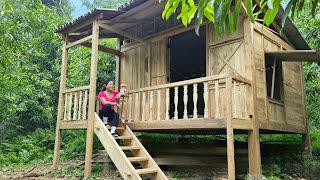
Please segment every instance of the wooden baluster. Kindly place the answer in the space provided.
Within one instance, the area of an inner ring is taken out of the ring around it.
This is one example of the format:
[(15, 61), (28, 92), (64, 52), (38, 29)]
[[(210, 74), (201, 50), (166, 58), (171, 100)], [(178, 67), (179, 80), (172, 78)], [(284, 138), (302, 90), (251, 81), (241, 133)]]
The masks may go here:
[(161, 118), (161, 89), (158, 89), (157, 92), (158, 92), (157, 99), (157, 120), (160, 120)]
[(239, 98), (239, 86), (240, 86), (238, 82), (236, 81), (234, 81), (235, 87), (235, 93), (234, 95), (235, 99), (233, 105), (234, 103), (235, 113), (236, 114), (235, 117), (238, 118), (241, 116), (240, 112), (242, 107), (240, 106), (239, 101), (240, 103)]
[(150, 110), (149, 115), (149, 120), (152, 121), (153, 119), (153, 92), (151, 89), (150, 94), (150, 98), (149, 96), (150, 100), (149, 109)]
[(128, 121), (131, 122), (132, 120), (132, 102), (133, 94), (129, 94), (128, 103)]
[(220, 107), (219, 103), (220, 95), (219, 86), (219, 82), (217, 79), (215, 82), (215, 93), (214, 91), (215, 95), (215, 117), (217, 118), (221, 117), (220, 112)]
[(241, 82), (238, 82), (237, 91), (237, 100), (238, 112), (238, 116), (241, 118), (243, 118), (243, 114), (244, 110), (243, 112), (244, 107), (242, 99), (242, 93), (240, 92), (242, 92), (241, 88), (242, 90), (241, 85), (242, 87)]
[(146, 103), (146, 92), (144, 92), (146, 91), (142, 92), (142, 101), (141, 105), (142, 111), (142, 119), (141, 117), (142, 121), (145, 121), (147, 119), (146, 116), (146, 107), (145, 109), (146, 105), (145, 107)]
[(84, 98), (83, 102), (82, 111), (83, 115), (82, 113), (82, 119), (85, 120), (87, 119), (87, 110), (88, 96), (88, 90), (85, 90), (84, 93)]
[(198, 91), (197, 93), (198, 89), (197, 84), (193, 84), (193, 101), (194, 105), (193, 114), (193, 118), (196, 119), (198, 118), (197, 104), (198, 96)]
[(81, 118), (81, 113), (82, 99), (83, 91), (80, 91), (79, 94), (78, 111), (78, 116), (75, 118), (78, 120), (82, 119)]
[(232, 105), (231, 103), (233, 117), (236, 117), (237, 116), (237, 112), (236, 99), (236, 82), (234, 81), (232, 81)]
[(69, 102), (68, 107), (68, 113), (67, 111), (68, 115), (68, 120), (72, 120), (71, 119), (72, 110), (71, 112), (72, 109), (72, 102), (73, 96), (72, 98), (72, 93), (69, 93), (68, 104)]
[(165, 110), (166, 116), (166, 120), (169, 120), (170, 116), (169, 118), (169, 113), (170, 99), (170, 91), (169, 93), (170, 89), (168, 88), (166, 88), (166, 112)]
[(62, 95), (64, 96), (64, 111), (63, 120), (67, 120), (67, 113), (68, 99), (68, 95), (66, 94)]
[(135, 106), (134, 111), (134, 121), (138, 122), (136, 121), (141, 121), (140, 117), (140, 113), (139, 111), (140, 107), (139, 92), (135, 93), (135, 104), (134, 108)]
[(183, 95), (184, 104), (184, 108), (183, 119), (188, 119), (188, 111), (187, 107), (188, 95), (188, 86), (186, 85), (182, 86), (184, 87), (184, 92), (183, 90), (184, 96)]
[(73, 114), (73, 118), (71, 119), (76, 120), (77, 119), (78, 107), (78, 92), (75, 92), (74, 95), (74, 99)]
[(203, 91), (204, 90), (203, 94), (204, 102), (204, 118), (208, 118), (209, 117), (208, 108), (209, 103), (208, 94), (208, 82), (204, 82), (204, 87)]
[(249, 119), (248, 111), (247, 107), (248, 108), (247, 104), (247, 100), (246, 96), (247, 92), (247, 84), (244, 83), (243, 86), (243, 94), (242, 94), (245, 108), (244, 111), (244, 115), (245, 119)]
[(141, 116), (140, 108), (141, 110), (141, 104), (139, 96), (139, 92), (136, 93), (135, 108), (136, 106), (134, 113), (135, 113), (135, 117), (134, 119), (137, 123), (137, 121), (141, 121), (140, 114)]
[(174, 119), (178, 119), (178, 87), (174, 87), (174, 102), (175, 108), (174, 115)]
[(245, 117), (246, 115), (246, 104), (244, 94), (244, 89), (245, 85), (244, 83), (240, 83), (240, 96), (241, 112), (241, 117), (243, 118), (247, 118)]

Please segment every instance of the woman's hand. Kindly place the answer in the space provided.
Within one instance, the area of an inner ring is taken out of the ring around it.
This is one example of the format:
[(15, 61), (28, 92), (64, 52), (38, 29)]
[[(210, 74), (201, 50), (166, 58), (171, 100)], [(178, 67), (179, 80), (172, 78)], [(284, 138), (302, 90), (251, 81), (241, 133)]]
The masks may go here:
[(119, 108), (120, 107), (119, 103), (115, 102), (114, 101), (114, 105), (118, 107)]

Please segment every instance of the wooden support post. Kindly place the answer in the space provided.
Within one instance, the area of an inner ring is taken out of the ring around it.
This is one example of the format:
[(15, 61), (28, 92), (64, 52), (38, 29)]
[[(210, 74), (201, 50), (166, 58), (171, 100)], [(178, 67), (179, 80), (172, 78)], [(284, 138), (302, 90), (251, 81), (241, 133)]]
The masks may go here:
[[(118, 92), (120, 89), (120, 70), (121, 56), (117, 56), (119, 57), (116, 57), (116, 65), (115, 69), (116, 67), (115, 83), (115, 87)], [(120, 51), (121, 45), (120, 39), (118, 37), (117, 42), (117, 50)]]
[(255, 124), (254, 122), (253, 130), (249, 130), (248, 133), (248, 150), (249, 168), (249, 173), (253, 178), (254, 179), (261, 179), (261, 164), (260, 149), (259, 130)]
[(234, 180), (235, 178), (235, 168), (234, 149), (234, 134), (232, 126), (232, 103), (232, 78), (227, 78), (226, 83), (226, 94), (227, 92), (226, 98), (226, 102), (228, 102), (226, 109), (227, 119), (226, 117), (227, 125), (227, 129), (226, 127), (227, 135), (227, 152), (228, 170), (228, 179), (230, 180)]
[(53, 161), (53, 169), (57, 169), (58, 167), (60, 151), (61, 137), (60, 124), (63, 117), (64, 109), (64, 97), (65, 97), (63, 93), (65, 90), (66, 86), (66, 82), (67, 64), (67, 56), (68, 54), (66, 46), (67, 46), (67, 38), (65, 37), (63, 37), (63, 44), (62, 59), (61, 70), (60, 87), (58, 105), (58, 112), (57, 117), (56, 130), (55, 143)]
[(97, 74), (98, 54), (99, 29), (99, 24), (97, 20), (96, 19), (93, 23), (92, 28), (92, 43), (91, 58), (90, 79), (89, 98), (88, 117), (87, 132), (86, 145), (85, 164), (84, 175), (84, 179), (88, 179), (90, 177), (91, 171), (91, 165), (93, 145), (94, 128), (95, 114), (96, 91)]
[[(249, 173), (253, 178), (254, 179), (261, 179), (261, 157), (260, 152), (259, 131), (259, 125), (257, 117), (257, 105), (256, 100), (257, 102), (256, 83), (255, 77), (256, 73), (256, 68), (254, 62), (253, 52), (254, 42), (253, 44), (254, 38), (254, 29), (253, 25), (248, 19), (244, 19), (244, 38), (245, 42), (246, 58), (250, 60), (250, 64), (252, 71), (247, 73), (252, 77), (252, 95), (251, 99), (252, 97), (253, 118), (251, 119), (253, 123), (253, 129), (248, 131), (248, 149), (249, 169)], [(251, 75), (248, 73), (252, 73)]]

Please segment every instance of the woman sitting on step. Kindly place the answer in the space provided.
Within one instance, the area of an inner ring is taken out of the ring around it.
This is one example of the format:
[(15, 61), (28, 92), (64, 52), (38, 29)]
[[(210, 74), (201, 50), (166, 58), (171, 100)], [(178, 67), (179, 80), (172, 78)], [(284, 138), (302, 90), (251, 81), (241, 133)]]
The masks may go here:
[(116, 133), (116, 129), (120, 122), (119, 114), (115, 111), (115, 108), (119, 108), (119, 104), (118, 103), (120, 98), (122, 94), (119, 92), (114, 90), (113, 81), (108, 81), (104, 83), (102, 88), (101, 89), (101, 90), (97, 96), (100, 102), (99, 105), (99, 116), (103, 121), (105, 124), (109, 124), (111, 125), (111, 129), (110, 133), (114, 136), (118, 136)]

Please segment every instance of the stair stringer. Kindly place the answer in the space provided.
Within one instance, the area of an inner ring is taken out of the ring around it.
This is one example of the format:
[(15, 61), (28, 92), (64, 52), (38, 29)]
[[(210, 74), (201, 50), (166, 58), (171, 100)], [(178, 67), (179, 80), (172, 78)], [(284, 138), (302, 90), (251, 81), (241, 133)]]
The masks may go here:
[(122, 150), (119, 146), (114, 138), (108, 130), (107, 128), (97, 114), (95, 112), (95, 126), (94, 131), (97, 136), (101, 142), (108, 154), (110, 158), (113, 162), (117, 168), (124, 179), (129, 180), (142, 180), (138, 173), (137, 173), (135, 169)]
[(126, 131), (124, 131), (123, 135), (127, 135), (132, 137), (131, 145), (134, 146), (139, 146), (140, 148), (140, 150), (136, 152), (134, 152), (135, 156), (140, 157), (147, 157), (148, 159), (146, 166), (149, 167), (157, 169), (157, 173), (154, 175), (153, 179), (156, 180), (169, 180), (154, 160), (142, 144), (129, 127), (129, 126), (126, 125)]

